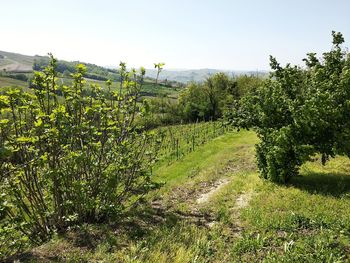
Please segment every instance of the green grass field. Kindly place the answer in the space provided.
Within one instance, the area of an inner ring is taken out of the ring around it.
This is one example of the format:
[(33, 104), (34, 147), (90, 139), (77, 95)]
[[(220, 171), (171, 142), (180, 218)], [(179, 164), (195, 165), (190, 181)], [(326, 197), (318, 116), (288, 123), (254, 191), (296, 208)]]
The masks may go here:
[(350, 262), (350, 161), (343, 157), (337, 157), (323, 167), (317, 159), (304, 165), (301, 169), (301, 175), (295, 178), (287, 185), (277, 185), (260, 179), (256, 171), (254, 152), (254, 145), (257, 139), (253, 132), (242, 131), (229, 133), (204, 144), (180, 160), (169, 165), (165, 164), (156, 168), (154, 172), (156, 181), (165, 183), (160, 189), (152, 192), (137, 206), (132, 208), (124, 219), (109, 225), (86, 225), (78, 227), (61, 236), (57, 236), (48, 243), (28, 251), (20, 257), (23, 262), (45, 262), (49, 261), (64, 262), (297, 262)]
[(24, 81), (19, 80), (6, 77), (0, 77), (0, 88), (5, 87), (27, 87), (28, 85), (28, 83)]
[(8, 71), (31, 71), (32, 67), (35, 57), (33, 56), (29, 56), (10, 52), (0, 51), (0, 70), (6, 69)]

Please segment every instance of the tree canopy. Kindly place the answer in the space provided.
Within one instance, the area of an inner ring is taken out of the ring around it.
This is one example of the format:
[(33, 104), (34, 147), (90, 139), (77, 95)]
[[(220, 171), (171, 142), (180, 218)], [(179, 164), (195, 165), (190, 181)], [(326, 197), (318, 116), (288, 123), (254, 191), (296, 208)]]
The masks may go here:
[(242, 128), (255, 128), (261, 142), (256, 146), (258, 167), (262, 177), (277, 182), (286, 182), (292, 177), (298, 174), (299, 167), (306, 161), (316, 154), (320, 154), (324, 165), (329, 158), (338, 154), (350, 156), (350, 56), (342, 47), (344, 40), (342, 34), (333, 31), (333, 48), (328, 52), (323, 53), (322, 58), (318, 59), (315, 53), (309, 53), (305, 59), (306, 68), (288, 64), (283, 68), (274, 57), (270, 57), (272, 72), (270, 76), (259, 88), (255, 89), (239, 101), (238, 105), (232, 107), (228, 118), (234, 126)]
[(215, 120), (222, 117), (229, 106), (232, 105), (251, 89), (257, 88), (263, 79), (253, 76), (246, 76), (246, 75), (234, 77), (230, 77), (223, 73), (218, 73), (206, 79), (205, 83), (190, 83), (180, 96), (179, 101), (179, 107), (182, 109), (183, 119), (188, 121), (205, 120)]

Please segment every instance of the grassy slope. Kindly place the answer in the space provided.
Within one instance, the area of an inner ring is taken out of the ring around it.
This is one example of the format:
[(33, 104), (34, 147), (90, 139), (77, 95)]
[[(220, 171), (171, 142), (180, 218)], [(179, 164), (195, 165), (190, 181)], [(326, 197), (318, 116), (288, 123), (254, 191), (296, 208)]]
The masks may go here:
[(11, 87), (9, 86), (16, 87), (27, 87), (28, 85), (28, 83), (24, 81), (19, 80), (6, 77), (0, 77), (0, 88), (5, 87)]
[[(160, 190), (149, 195), (147, 199), (156, 199), (162, 202), (167, 211), (159, 221), (148, 205), (136, 207), (127, 221), (121, 221), (115, 226), (84, 226), (33, 250), (24, 257), (28, 260), (48, 260), (81, 262), (103, 260), (107, 262), (255, 262), (259, 261), (274, 262), (350, 262), (350, 160), (340, 157), (333, 160), (324, 168), (317, 162), (305, 164), (301, 170), (301, 176), (296, 178), (287, 186), (279, 186), (259, 179), (254, 166), (254, 151), (253, 144), (257, 141), (253, 132), (241, 132), (224, 135), (200, 147), (182, 160), (167, 166), (158, 167), (155, 171), (157, 181), (168, 182)], [(180, 208), (183, 213), (198, 210), (212, 215), (214, 225), (209, 228), (194, 223), (173, 212)], [(207, 185), (224, 177), (230, 182), (212, 195), (207, 203), (197, 204), (195, 200), (200, 194), (209, 190)]]
[[(155, 174), (156, 176), (156, 181), (161, 181), (166, 182), (167, 191), (170, 186), (181, 184), (192, 179), (206, 178), (217, 179), (216, 173), (224, 168), (228, 162), (236, 161), (242, 157), (242, 154), (246, 154), (247, 151), (252, 151), (253, 145), (257, 140), (253, 133), (245, 133), (245, 137), (238, 133), (233, 132), (223, 136), (221, 136), (202, 146), (201, 146), (187, 157), (179, 161), (168, 166), (164, 165), (156, 168)], [(236, 151), (238, 147), (240, 151)]]
[(0, 58), (0, 70), (3, 70), (4, 68), (8, 71), (31, 71), (33, 63), (35, 58), (34, 56), (30, 56), (14, 53), (2, 51), (0, 51), (0, 55), (4, 56), (6, 58)]

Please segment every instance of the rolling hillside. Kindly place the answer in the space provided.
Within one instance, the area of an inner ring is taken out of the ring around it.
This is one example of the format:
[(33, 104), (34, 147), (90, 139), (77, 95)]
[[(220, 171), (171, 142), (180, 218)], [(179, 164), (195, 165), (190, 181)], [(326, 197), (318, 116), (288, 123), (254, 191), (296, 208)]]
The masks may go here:
[(0, 69), (1, 71), (14, 72), (31, 72), (34, 61), (36, 59), (41, 58), (38, 56), (30, 56), (14, 53), (2, 51), (0, 51)]
[[(202, 82), (207, 78), (219, 72), (224, 72), (229, 75), (257, 75), (261, 77), (266, 76), (269, 72), (263, 71), (224, 70), (212, 69), (180, 69), (178, 70), (164, 69), (159, 76), (160, 80), (165, 80), (179, 83), (171, 83), (171, 85), (179, 86), (180, 83), (187, 83), (193, 81), (198, 82)], [(34, 63), (37, 63), (37, 67), (44, 65), (48, 62), (48, 56), (31, 56), (8, 52), (0, 51), (0, 71), (6, 70), (8, 72), (26, 72), (24, 73), (32, 72)], [(88, 63), (76, 61), (71, 62), (63, 61), (59, 61), (59, 66), (58, 70), (63, 73), (66, 70), (71, 71), (78, 63), (82, 63), (86, 65), (91, 78), (99, 80), (104, 80), (108, 78), (116, 80), (119, 76), (115, 67), (103, 67)], [(146, 76), (151, 79), (156, 78), (157, 74), (156, 70), (152, 69), (147, 69)]]
[[(33, 69), (40, 70), (48, 64), (49, 58), (48, 56), (31, 56), (8, 52), (0, 51), (0, 88), (4, 87), (13, 86), (28, 89), (28, 80), (32, 77)], [(105, 81), (109, 79), (114, 82), (114, 86), (117, 90), (120, 78), (118, 70), (98, 66), (94, 64), (75, 61), (71, 62), (59, 60), (57, 64), (57, 70), (60, 74), (59, 79), (59, 85), (67, 85), (71, 83), (70, 73), (73, 73), (77, 64), (82, 63), (87, 67), (87, 72), (85, 78), (88, 84), (96, 84), (104, 88), (105, 86)], [(141, 93), (142, 97), (168, 97), (171, 99), (177, 99), (180, 88), (181, 88), (181, 84), (177, 83), (161, 83), (156, 88), (154, 85), (155, 79), (148, 77), (145, 82), (144, 87)]]
[[(160, 80), (175, 81), (183, 83), (196, 82), (203, 82), (209, 77), (217, 73), (222, 72), (226, 73), (228, 75), (233, 76), (246, 75), (251, 76), (251, 75), (255, 76), (264, 77), (269, 73), (266, 71), (237, 71), (239, 70), (233, 71), (226, 70), (210, 69), (202, 69), (170, 70), (166, 70), (166, 69), (161, 72)], [(152, 69), (148, 69), (146, 73), (147, 77), (155, 78), (157, 74), (156, 70)]]
[[(13, 73), (30, 73), (34, 70), (40, 70), (49, 64), (49, 56), (31, 56), (8, 52), (0, 51), (0, 71), (4, 72)], [(69, 73), (73, 73), (77, 64), (82, 63), (87, 67), (87, 78), (106, 81), (108, 79), (115, 80), (119, 80), (119, 75), (118, 70), (105, 68), (94, 64), (77, 61), (72, 61), (70, 62), (62, 60), (57, 60), (57, 71), (63, 74), (69, 75)]]

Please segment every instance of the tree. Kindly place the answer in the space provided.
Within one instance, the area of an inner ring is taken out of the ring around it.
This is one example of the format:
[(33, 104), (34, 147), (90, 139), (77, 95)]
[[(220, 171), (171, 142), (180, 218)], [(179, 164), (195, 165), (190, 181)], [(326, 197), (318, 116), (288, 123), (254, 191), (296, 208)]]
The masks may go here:
[(162, 71), (165, 64), (166, 63), (154, 63), (154, 67), (157, 71), (157, 73), (155, 85), (156, 87), (158, 84), (159, 76), (161, 72)]
[(307, 67), (305, 69), (288, 64), (282, 68), (275, 58), (270, 57), (270, 64), (273, 71), (269, 79), (264, 82), (261, 88), (254, 90), (240, 101), (237, 107), (233, 109), (229, 118), (233, 125), (240, 128), (255, 128), (261, 143), (256, 145), (258, 167), (262, 177), (277, 182), (286, 182), (298, 173), (299, 167), (312, 156), (318, 153), (322, 155), (322, 163), (325, 164), (328, 159), (338, 154), (350, 156), (350, 56), (340, 47), (344, 40), (341, 34), (333, 31), (333, 49), (329, 52), (324, 53), (321, 60), (317, 59), (315, 53), (309, 53), (305, 61)]
[(190, 83), (186, 88), (180, 95), (178, 103), (183, 115), (184, 120), (189, 121), (205, 120), (209, 120), (210, 112), (210, 107), (209, 100), (204, 91), (204, 87), (202, 85), (195, 83)]

